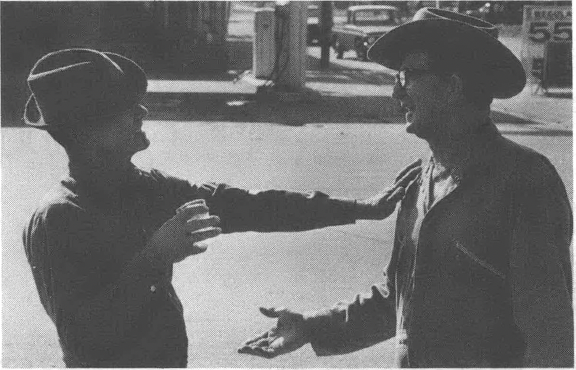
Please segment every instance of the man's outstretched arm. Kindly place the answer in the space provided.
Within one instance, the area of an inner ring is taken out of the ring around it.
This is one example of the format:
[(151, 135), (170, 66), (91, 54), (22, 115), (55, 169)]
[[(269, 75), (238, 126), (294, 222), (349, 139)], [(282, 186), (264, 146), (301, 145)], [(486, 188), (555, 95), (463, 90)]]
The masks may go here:
[(305, 313), (299, 313), (288, 309), (260, 308), (261, 313), (268, 317), (278, 319), (276, 325), (263, 333), (252, 338), (243, 343), (237, 352), (271, 358), (294, 351), (310, 342), (316, 354), (320, 356), (349, 353), (365, 348), (395, 336), (395, 308), (393, 296), (386, 286), (388, 284), (373, 285), (371, 294), (365, 295), (357, 295), (353, 301), (347, 304), (340, 303), (329, 309)]
[(359, 219), (378, 220), (384, 219), (393, 213), (397, 202), (403, 198), (406, 188), (421, 172), (419, 159), (402, 170), (391, 186), (372, 198), (361, 200), (356, 200), (332, 198), (322, 192), (315, 192), (306, 194), (279, 190), (268, 190), (255, 193), (225, 185), (208, 184), (196, 189), (198, 196), (205, 199), (212, 215), (218, 215), (221, 219), (221, 227), (224, 233), (244, 231), (258, 231), (262, 232), (311, 230), (328, 226), (352, 223)]

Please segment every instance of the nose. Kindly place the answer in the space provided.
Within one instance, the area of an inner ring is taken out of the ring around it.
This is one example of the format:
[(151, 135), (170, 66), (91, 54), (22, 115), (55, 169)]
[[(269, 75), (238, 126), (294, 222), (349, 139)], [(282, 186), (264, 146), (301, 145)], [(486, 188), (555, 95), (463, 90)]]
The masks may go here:
[(141, 119), (145, 118), (148, 114), (148, 111), (146, 107), (140, 104), (137, 107), (135, 114), (135, 117), (136, 115), (137, 119)]

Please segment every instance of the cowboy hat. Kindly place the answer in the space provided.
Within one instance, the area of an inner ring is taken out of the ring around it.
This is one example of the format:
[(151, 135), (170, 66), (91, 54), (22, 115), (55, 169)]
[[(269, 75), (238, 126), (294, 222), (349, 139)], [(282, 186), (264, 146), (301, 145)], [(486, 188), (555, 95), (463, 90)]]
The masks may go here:
[(135, 62), (118, 54), (78, 48), (61, 50), (47, 54), (36, 62), (27, 79), (28, 85), (32, 93), (25, 106), (24, 115), (25, 123), (36, 128), (45, 129), (81, 124), (90, 119), (115, 115), (130, 109), (142, 99), (147, 89), (146, 73)]
[(415, 51), (424, 51), (435, 50), (446, 63), (446, 68), (454, 68), (453, 72), (466, 70), (481, 75), (486, 86), (495, 98), (509, 98), (521, 92), (526, 82), (526, 76), (521, 63), (515, 55), (497, 39), (497, 28), (489, 23), (476, 18), (445, 10), (430, 8), (422, 8), (415, 15), (412, 21), (396, 28), (378, 39), (368, 51), (368, 58), (391, 69), (399, 70), (406, 55)]

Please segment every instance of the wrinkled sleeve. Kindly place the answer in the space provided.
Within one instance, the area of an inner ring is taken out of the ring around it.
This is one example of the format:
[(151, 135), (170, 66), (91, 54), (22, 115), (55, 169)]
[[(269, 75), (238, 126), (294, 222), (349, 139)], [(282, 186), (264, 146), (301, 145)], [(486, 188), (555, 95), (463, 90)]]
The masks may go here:
[(23, 239), (26, 254), (29, 261), (42, 304), (56, 326), (60, 338), (66, 349), (72, 351), (71, 355), (82, 362), (93, 363), (103, 358), (112, 358), (131, 346), (155, 315), (155, 307), (165, 300), (161, 297), (167, 293), (167, 271), (157, 266), (139, 254), (128, 263), (114, 281), (102, 288), (102, 271), (89, 263), (91, 251), (99, 251), (104, 240), (91, 223), (70, 207), (55, 207), (46, 215), (35, 214), (24, 232)]
[(573, 332), (572, 281), (570, 255), (570, 246), (572, 234), (572, 214), (569, 201), (563, 184), (555, 169), (545, 158), (542, 163), (533, 164), (527, 171), (530, 177), (522, 179), (520, 188), (516, 190), (517, 202), (513, 219), (513, 237), (510, 254), (510, 283), (513, 301), (513, 316), (525, 343), (524, 367), (573, 367)]
[(355, 215), (356, 205), (354, 200), (333, 198), (319, 191), (304, 193), (280, 190), (251, 191), (221, 183), (192, 184), (188, 181), (167, 175), (155, 168), (151, 173), (157, 181), (163, 184), (164, 191), (171, 199), (175, 199), (179, 205), (195, 199), (204, 199), (209, 209), (210, 214), (220, 216), (220, 226), (224, 233), (251, 231), (263, 232), (300, 231), (353, 223), (356, 221)]
[(394, 283), (386, 277), (383, 283), (371, 286), (371, 293), (357, 295), (350, 303), (338, 303), (331, 308), (305, 314), (308, 322), (308, 336), (313, 349), (317, 355), (322, 356), (344, 354), (365, 348), (391, 338), (395, 336), (396, 322)]
[(204, 184), (197, 187), (198, 196), (206, 200), (211, 214), (218, 215), (221, 219), (221, 227), (225, 233), (245, 231), (271, 232), (276, 231), (299, 231), (315, 229), (329, 226), (347, 224), (355, 222), (354, 208), (355, 204), (353, 200), (335, 199), (319, 191), (307, 193), (301, 193), (277, 190), (269, 190), (257, 192), (253, 192), (233, 187), (223, 184)]

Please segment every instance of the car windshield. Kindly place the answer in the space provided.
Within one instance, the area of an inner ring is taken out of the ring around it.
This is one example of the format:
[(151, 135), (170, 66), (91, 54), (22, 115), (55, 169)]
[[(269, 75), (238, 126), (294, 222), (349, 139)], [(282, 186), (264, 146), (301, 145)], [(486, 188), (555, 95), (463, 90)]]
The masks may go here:
[(396, 25), (397, 23), (396, 17), (394, 11), (388, 10), (375, 9), (366, 10), (356, 11), (354, 17), (355, 22), (357, 25), (372, 26), (379, 26)]

